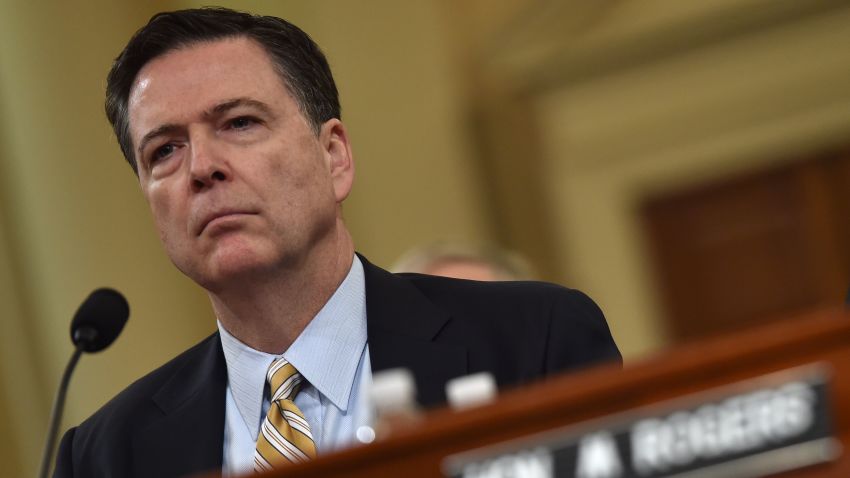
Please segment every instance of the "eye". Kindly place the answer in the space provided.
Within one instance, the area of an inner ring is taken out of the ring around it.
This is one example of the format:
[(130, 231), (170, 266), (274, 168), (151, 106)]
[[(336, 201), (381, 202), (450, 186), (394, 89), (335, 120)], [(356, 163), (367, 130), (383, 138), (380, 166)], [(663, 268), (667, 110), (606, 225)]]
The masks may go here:
[(154, 163), (169, 156), (175, 151), (176, 147), (173, 143), (168, 143), (161, 146), (154, 150), (151, 156), (151, 163)]
[(258, 122), (254, 118), (242, 116), (244, 117), (238, 117), (230, 120), (228, 124), (231, 129), (240, 130), (246, 129), (252, 126)]

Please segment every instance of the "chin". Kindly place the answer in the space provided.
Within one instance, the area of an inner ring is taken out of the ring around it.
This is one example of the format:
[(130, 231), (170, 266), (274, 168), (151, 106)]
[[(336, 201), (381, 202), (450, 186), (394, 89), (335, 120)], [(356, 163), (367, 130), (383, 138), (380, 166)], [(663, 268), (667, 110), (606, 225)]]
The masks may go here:
[(256, 255), (240, 255), (236, 256), (230, 256), (221, 259), (211, 264), (211, 268), (214, 275), (223, 280), (243, 279), (263, 274), (263, 272), (272, 269), (275, 262), (272, 258)]
[(258, 264), (246, 264), (221, 264), (216, 266), (214, 270), (210, 271), (206, 271), (190, 277), (203, 288), (210, 292), (219, 293), (228, 290), (234, 290), (249, 285), (259, 277), (262, 272), (266, 269)]
[(178, 266), (184, 273), (208, 291), (215, 292), (241, 283), (246, 284), (273, 269), (278, 260), (274, 255), (257, 248), (240, 247), (217, 251), (202, 262), (184, 269)]

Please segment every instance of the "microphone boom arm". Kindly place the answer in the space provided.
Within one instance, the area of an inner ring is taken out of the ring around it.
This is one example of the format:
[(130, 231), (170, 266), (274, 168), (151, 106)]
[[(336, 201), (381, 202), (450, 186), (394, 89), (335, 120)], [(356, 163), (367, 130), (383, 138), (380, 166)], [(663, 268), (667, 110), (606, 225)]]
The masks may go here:
[(40, 469), (38, 476), (40, 478), (46, 478), (50, 467), (51, 458), (56, 445), (57, 433), (60, 423), (69, 382), (72, 374), (83, 351), (84, 342), (80, 342), (76, 347), (64, 371), (59, 388), (52, 407), (49, 423), (47, 437), (47, 442), (43, 451)]

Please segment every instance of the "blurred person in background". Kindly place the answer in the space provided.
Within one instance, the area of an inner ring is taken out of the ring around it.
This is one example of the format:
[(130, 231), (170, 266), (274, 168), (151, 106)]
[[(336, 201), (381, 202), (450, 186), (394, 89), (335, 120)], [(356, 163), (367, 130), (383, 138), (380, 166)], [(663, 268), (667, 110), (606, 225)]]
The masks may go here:
[(396, 273), (409, 272), (480, 281), (503, 281), (536, 280), (535, 274), (529, 262), (517, 253), (494, 247), (479, 247), (448, 241), (441, 242), (413, 248), (396, 261), (391, 270)]
[(178, 476), (217, 469), (229, 474), (274, 469), (356, 443), (355, 430), (373, 424), (374, 412), (367, 392), (374, 372), (401, 366), (413, 371), (419, 402), (428, 407), (445, 402), (445, 382), (456, 377), (488, 370), (502, 388), (597, 363), (622, 360), (601, 311), (587, 295), (551, 284), (520, 282), (483, 283), (420, 275), (392, 275), (355, 253), (353, 241), (342, 218), (342, 205), (354, 183), (354, 162), (348, 133), (341, 119), (337, 90), (325, 56), (307, 34), (285, 20), (214, 7), (157, 14), (134, 35), (116, 60), (107, 79), (106, 111), (125, 157), (136, 174), (166, 252), (177, 268), (208, 292), (219, 331), (125, 389), (86, 421), (64, 434), (54, 476)]

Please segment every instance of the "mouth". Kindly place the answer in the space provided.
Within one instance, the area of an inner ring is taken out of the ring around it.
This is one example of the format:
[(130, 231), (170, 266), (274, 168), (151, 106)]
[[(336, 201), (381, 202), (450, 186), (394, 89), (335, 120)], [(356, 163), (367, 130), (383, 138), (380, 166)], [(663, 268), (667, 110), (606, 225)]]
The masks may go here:
[(231, 210), (222, 210), (213, 212), (204, 216), (203, 217), (199, 224), (200, 224), (196, 231), (196, 235), (199, 236), (212, 225), (219, 223), (222, 223), (230, 219), (235, 219), (241, 216), (253, 215), (257, 214), (253, 211), (241, 210)]

